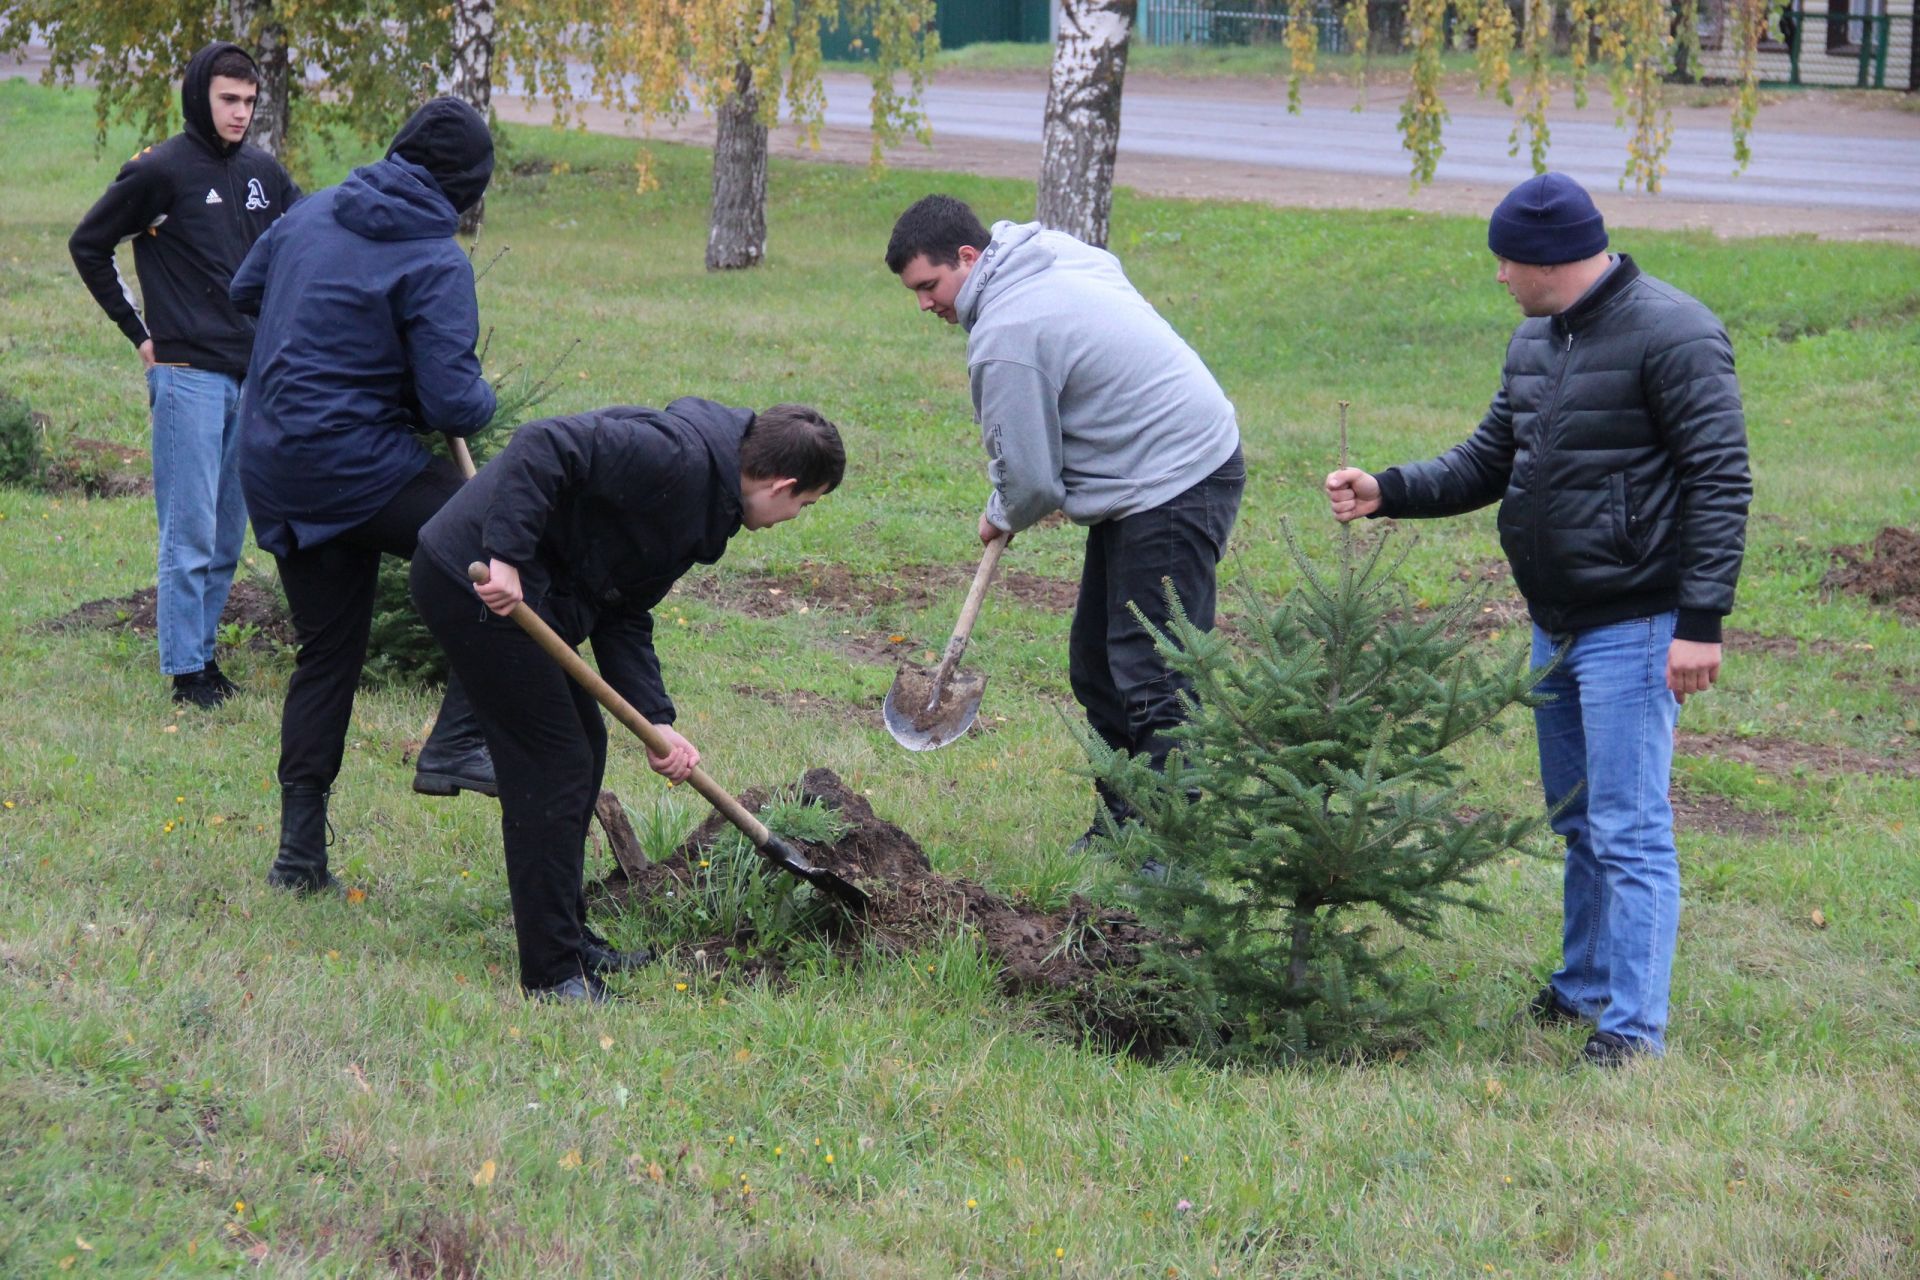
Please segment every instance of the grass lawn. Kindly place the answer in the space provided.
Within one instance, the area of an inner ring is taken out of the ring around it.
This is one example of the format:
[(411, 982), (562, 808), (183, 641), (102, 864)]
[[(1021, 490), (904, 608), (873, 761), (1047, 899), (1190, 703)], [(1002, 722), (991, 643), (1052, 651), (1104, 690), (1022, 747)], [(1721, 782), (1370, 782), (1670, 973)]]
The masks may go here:
[[(665, 966), (621, 981), (625, 1001), (599, 1010), (535, 1008), (518, 999), (494, 805), (415, 798), (400, 753), (432, 713), (427, 690), (363, 691), (333, 806), (335, 864), (364, 898), (299, 902), (262, 885), (278, 814), (272, 767), (289, 654), (240, 649), (222, 660), (248, 692), (215, 715), (175, 716), (147, 640), (43, 626), (78, 603), (152, 584), (152, 504), (0, 491), (0, 1275), (1005, 1277), (1320, 1276), (1867, 1277), (1920, 1276), (1920, 780), (1899, 772), (1920, 748), (1920, 633), (1888, 611), (1819, 592), (1829, 548), (1917, 518), (1920, 252), (1879, 246), (1629, 232), (1616, 245), (1713, 307), (1732, 329), (1747, 397), (1758, 494), (1724, 684), (1684, 708), (1683, 732), (1749, 754), (1682, 745), (1684, 914), (1669, 1058), (1612, 1076), (1570, 1069), (1579, 1036), (1511, 1023), (1558, 953), (1558, 866), (1518, 859), (1484, 881), (1494, 913), (1412, 947), (1410, 963), (1461, 1001), (1426, 1047), (1376, 1066), (1221, 1072), (1186, 1060), (1152, 1066), (1074, 1044), (1035, 1007), (1006, 999), (964, 938), (859, 966), (822, 957), (774, 989)], [(995, 592), (972, 642), (993, 731), (929, 756), (901, 752), (877, 723), (892, 668), (862, 645), (896, 633), (937, 649), (957, 612), (984, 486), (959, 333), (920, 315), (879, 260), (894, 214), (929, 188), (966, 196), (989, 218), (1029, 216), (1026, 184), (775, 163), (769, 263), (747, 274), (705, 273), (706, 155), (656, 146), (660, 192), (633, 195), (634, 143), (516, 127), (485, 238), (512, 250), (480, 287), (495, 365), (549, 362), (578, 342), (549, 412), (699, 393), (735, 403), (816, 402), (844, 427), (851, 463), (846, 487), (793, 524), (751, 537), (661, 610), (661, 652), (686, 731), (735, 790), (830, 766), (927, 845), (936, 869), (1051, 902), (1092, 879), (1064, 850), (1090, 812), (1064, 721), (1066, 615)], [(1141, 199), (1119, 196), (1112, 244), (1139, 285), (1208, 360), (1239, 407), (1252, 476), (1227, 578), (1258, 593), (1287, 587), (1283, 517), (1315, 551), (1334, 543), (1315, 485), (1333, 460), (1337, 400), (1352, 400), (1356, 461), (1376, 466), (1440, 450), (1478, 421), (1514, 317), (1473, 219)], [(89, 102), (15, 81), (0, 84), (0, 383), (48, 415), (54, 447), (83, 436), (144, 448), (147, 414), (134, 355), (81, 288), (64, 240), (135, 140), (92, 154)], [(1491, 511), (1422, 528), (1408, 578), (1416, 598), (1441, 600), (1498, 556)], [(1479, 805), (1538, 806), (1530, 726), (1520, 719), (1467, 755)], [(617, 741), (608, 781), (644, 820), (678, 831), (701, 816)], [(1071, 581), (1082, 535), (1060, 526), (1021, 536), (1004, 571)], [(846, 566), (873, 598), (815, 592), (829, 566)]]

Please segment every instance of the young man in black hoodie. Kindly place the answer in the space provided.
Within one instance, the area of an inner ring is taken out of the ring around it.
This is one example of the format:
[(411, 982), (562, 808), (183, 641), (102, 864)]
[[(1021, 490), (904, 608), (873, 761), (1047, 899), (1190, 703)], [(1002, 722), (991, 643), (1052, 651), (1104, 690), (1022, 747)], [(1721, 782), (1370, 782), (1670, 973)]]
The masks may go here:
[[(845, 452), (835, 426), (812, 408), (785, 404), (758, 413), (685, 397), (660, 410), (625, 406), (531, 423), (421, 530), (410, 578), (413, 599), (468, 691), (498, 771), (505, 854), (523, 987), (530, 995), (559, 1000), (604, 1000), (600, 974), (645, 963), (645, 953), (615, 953), (585, 925), (583, 847), (605, 766), (606, 732), (596, 702), (507, 616), (522, 599), (572, 645), (590, 639), (603, 676), (666, 736), (673, 751), (648, 763), (671, 781), (683, 781), (700, 759), (697, 749), (677, 732), (652, 641), (652, 609), (693, 564), (717, 562), (734, 533), (783, 523), (839, 485)], [(472, 562), (488, 563), (491, 579), (476, 589), (466, 575)]]
[[(257, 542), (276, 558), (300, 646), (283, 710), (278, 778), (282, 793), (281, 846), (266, 878), (275, 886), (310, 891), (328, 887), (326, 807), (341, 764), (354, 695), (367, 651), (381, 554), (412, 558), (418, 530), (462, 484), (454, 464), (431, 456), (416, 433), (472, 434), (490, 422), (497, 404), (475, 353), (479, 324), (472, 266), (454, 238), (458, 214), (480, 200), (495, 158), (487, 123), (469, 104), (441, 97), (420, 107), (397, 134), (386, 156), (310, 197), (259, 241), (233, 278), (230, 297), (241, 311), (259, 316), (258, 337), (241, 407), (240, 474)], [(422, 750), (414, 788), (436, 794), (493, 790), (492, 766), (458, 685), (451, 683), (433, 734)]]
[[(227, 299), (230, 278), (259, 236), (299, 197), (299, 190), (271, 155), (246, 143), (261, 78), (251, 58), (235, 44), (217, 43), (200, 50), (189, 63), (182, 81), (183, 132), (132, 157), (72, 234), (69, 251), (88, 289), (137, 350), (145, 368), (152, 419), (152, 454), (158, 522), (157, 625), (161, 671), (173, 679), (173, 700), (205, 708), (217, 705), (236, 689), (215, 662), (215, 637), (244, 539), (246, 513), (235, 462), (236, 409), (253, 342), (254, 326)], [(115, 246), (131, 239), (144, 308), (136, 306), (115, 265)]]

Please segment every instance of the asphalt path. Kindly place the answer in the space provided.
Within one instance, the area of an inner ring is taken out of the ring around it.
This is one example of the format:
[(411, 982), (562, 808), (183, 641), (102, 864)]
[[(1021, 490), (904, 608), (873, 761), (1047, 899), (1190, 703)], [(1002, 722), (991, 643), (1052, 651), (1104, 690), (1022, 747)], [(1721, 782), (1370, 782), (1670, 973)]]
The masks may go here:
[[(1381, 94), (1361, 111), (1333, 105), (1306, 105), (1297, 116), (1287, 113), (1284, 101), (1225, 95), (1191, 95), (1129, 89), (1122, 100), (1120, 158), (1149, 157), (1405, 179), (1411, 168), (1398, 128), (1399, 101)], [(1735, 177), (1731, 133), (1723, 115), (1715, 127), (1675, 125), (1661, 190), (1668, 197), (1739, 204), (1872, 209), (1920, 217), (1920, 116), (1908, 137), (1783, 130), (1770, 126), (1765, 113), (1751, 138), (1753, 161)], [(926, 113), (936, 136), (1037, 145), (1041, 139), (1046, 91), (1037, 86), (935, 83), (926, 93)], [(1436, 175), (1439, 181), (1511, 186), (1532, 173), (1524, 144), (1519, 155), (1510, 155), (1511, 115), (1457, 111), (1442, 131), (1445, 148)], [(1577, 119), (1551, 118), (1549, 164), (1599, 191), (1615, 187), (1624, 167), (1627, 134), (1610, 119), (1594, 120), (1590, 110)], [(868, 116), (868, 89), (862, 80), (835, 76), (828, 81), (827, 125), (864, 130)]]

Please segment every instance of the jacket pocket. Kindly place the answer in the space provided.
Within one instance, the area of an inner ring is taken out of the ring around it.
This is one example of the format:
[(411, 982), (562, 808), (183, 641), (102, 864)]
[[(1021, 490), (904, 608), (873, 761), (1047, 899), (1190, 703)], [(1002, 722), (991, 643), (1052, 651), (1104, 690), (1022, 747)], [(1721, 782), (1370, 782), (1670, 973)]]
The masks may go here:
[(1609, 493), (1609, 509), (1611, 518), (1613, 551), (1620, 563), (1629, 564), (1639, 559), (1633, 536), (1631, 499), (1626, 472), (1615, 472), (1608, 477)]

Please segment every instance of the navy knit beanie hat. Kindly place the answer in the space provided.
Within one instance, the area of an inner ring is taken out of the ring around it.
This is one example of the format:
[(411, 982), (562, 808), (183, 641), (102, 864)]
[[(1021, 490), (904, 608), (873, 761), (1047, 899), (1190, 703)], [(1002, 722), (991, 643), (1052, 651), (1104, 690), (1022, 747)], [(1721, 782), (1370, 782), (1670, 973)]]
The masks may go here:
[(1609, 243), (1602, 216), (1586, 191), (1573, 178), (1558, 172), (1547, 172), (1520, 183), (1502, 200), (1489, 221), (1488, 242), (1491, 251), (1501, 259), (1529, 265), (1550, 265), (1584, 260), (1605, 251)]

